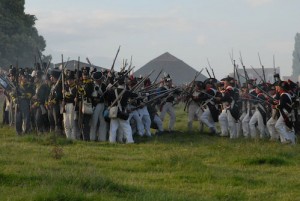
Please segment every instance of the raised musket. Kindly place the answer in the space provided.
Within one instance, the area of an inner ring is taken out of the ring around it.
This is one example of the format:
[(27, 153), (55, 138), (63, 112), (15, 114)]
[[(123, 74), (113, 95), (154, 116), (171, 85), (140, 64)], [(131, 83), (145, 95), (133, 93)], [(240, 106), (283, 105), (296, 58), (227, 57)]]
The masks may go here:
[(239, 52), (240, 54), (240, 62), (243, 68), (245, 77), (246, 78), (246, 82), (248, 82), (249, 78), (248, 74), (245, 67), (242, 57), (241, 52)]
[(264, 80), (263, 78), (264, 83), (266, 83), (266, 79), (264, 67), (261, 61), (260, 55), (258, 52), (258, 56), (260, 64), (262, 68), (263, 76)]
[(215, 79), (216, 79), (213, 68), (212, 68), (208, 59), (207, 57), (207, 59), (208, 65), (212, 72), (214, 80)]
[(206, 67), (205, 66), (206, 71), (209, 76), (209, 78), (212, 78), (211, 75)]
[(135, 85), (134, 86), (131, 90), (131, 91), (136, 92), (137, 92), (137, 91), (141, 86), (145, 80), (151, 76), (151, 74), (156, 70), (152, 70), (149, 74), (142, 79)]
[(256, 71), (252, 65), (250, 65), (250, 66), (254, 72), (258, 75), (262, 82), (263, 81), (265, 83), (264, 79), (262, 78), (260, 74)]
[(235, 64), (235, 59), (234, 61), (235, 71), (237, 78), (239, 87), (241, 87), (240, 77), (238, 71), (238, 66), (239, 65)]
[(274, 76), (276, 73), (275, 60), (275, 55), (273, 55), (273, 64)]

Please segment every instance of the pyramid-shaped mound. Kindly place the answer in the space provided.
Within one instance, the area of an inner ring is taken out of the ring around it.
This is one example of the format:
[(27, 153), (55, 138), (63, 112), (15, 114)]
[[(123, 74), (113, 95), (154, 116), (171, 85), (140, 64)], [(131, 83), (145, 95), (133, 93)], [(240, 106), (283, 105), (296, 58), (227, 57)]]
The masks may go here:
[[(155, 70), (150, 77), (152, 81), (157, 77), (158, 73), (162, 70), (170, 75), (172, 79), (174, 84), (178, 85), (191, 82), (194, 78), (197, 73), (197, 71), (186, 63), (167, 52), (163, 54), (152, 60), (143, 66), (134, 73), (135, 77), (140, 75), (144, 76), (148, 74), (153, 70)], [(203, 75), (201, 74), (197, 77), (196, 81), (197, 80), (203, 81), (208, 78)], [(163, 78), (163, 73), (159, 76)]]

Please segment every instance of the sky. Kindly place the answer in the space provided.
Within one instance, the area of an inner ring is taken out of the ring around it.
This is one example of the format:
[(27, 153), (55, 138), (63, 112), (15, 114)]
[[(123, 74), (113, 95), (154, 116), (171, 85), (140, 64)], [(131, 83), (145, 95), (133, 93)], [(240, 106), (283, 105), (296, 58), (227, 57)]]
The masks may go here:
[(51, 54), (55, 63), (60, 63), (62, 53), (66, 57), (77, 60), (79, 56), (81, 61), (86, 62), (87, 56), (94, 65), (110, 68), (119, 45), (121, 48), (115, 68), (119, 70), (124, 59), (130, 60), (132, 55), (133, 66), (138, 69), (153, 59), (167, 52), (180, 59), (198, 71), (208, 66), (208, 60), (218, 80), (225, 77), (234, 70), (230, 57), (232, 53), (235, 61), (240, 65), (240, 52), (246, 68), (255, 67), (260, 68), (259, 55), (265, 68), (274, 68), (273, 56), (275, 60), (275, 66), (280, 68), (281, 75), (288, 76), (292, 74), (292, 55), (294, 47), (296, 33), (300, 31), (299, 21), (300, 17), (300, 0), (294, 0), (86, 0), (82, 1), (66, 0), (25, 0), (25, 12), (36, 16), (37, 20), (35, 26), (46, 41), (47, 48), (43, 53), (47, 55)]

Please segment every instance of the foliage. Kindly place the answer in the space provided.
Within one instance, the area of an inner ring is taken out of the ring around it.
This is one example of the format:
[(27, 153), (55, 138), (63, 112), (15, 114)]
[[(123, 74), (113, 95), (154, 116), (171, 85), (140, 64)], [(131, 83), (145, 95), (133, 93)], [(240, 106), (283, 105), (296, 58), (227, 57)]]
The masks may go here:
[(289, 146), (263, 140), (237, 139), (233, 140), (209, 135), (207, 132), (199, 133), (196, 127), (196, 121), (194, 132), (186, 134), (186, 114), (181, 106), (177, 111), (176, 129), (182, 131), (172, 134), (165, 134), (148, 138), (135, 137), (136, 144), (112, 144), (104, 142), (89, 142), (75, 141), (71, 142), (62, 137), (58, 137), (57, 142), (63, 149), (63, 156), (58, 160), (53, 157), (53, 141), (51, 133), (43, 136), (32, 134), (25, 136), (16, 136), (12, 128), (4, 127), (0, 129), (0, 190), (1, 200), (131, 200), (168, 200), (172, 201), (211, 200), (273, 200), (299, 200), (300, 174), (300, 145)]
[(0, 66), (7, 67), (12, 64), (12, 65), (16, 65), (17, 63), (22, 67), (33, 67), (35, 61), (34, 60), (35, 56), (38, 57), (38, 54), (45, 50), (46, 43), (43, 37), (39, 35), (37, 30), (35, 27), (36, 16), (24, 13), (24, 8), (25, 0), (1, 0), (0, 5)]
[(292, 66), (293, 70), (293, 75), (296, 79), (297, 81), (298, 79), (299, 74), (300, 76), (300, 33), (297, 33), (295, 37), (295, 42), (293, 54), (293, 62)]

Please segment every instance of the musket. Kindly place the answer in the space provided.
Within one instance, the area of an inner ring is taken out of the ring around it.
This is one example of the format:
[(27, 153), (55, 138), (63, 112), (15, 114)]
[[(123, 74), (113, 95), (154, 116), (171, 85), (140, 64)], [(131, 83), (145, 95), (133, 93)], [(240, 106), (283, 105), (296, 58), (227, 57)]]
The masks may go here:
[(78, 114), (77, 123), (80, 130), (82, 129), (82, 101), (78, 99), (81, 97), (79, 95), (79, 91), (78, 93), (80, 86), (79, 87), (80, 83), (80, 75), (79, 71), (80, 65), (80, 57), (78, 57), (78, 60), (76, 68), (77, 72), (76, 70), (76, 93), (75, 112), (77, 109)]
[(19, 71), (18, 60), (17, 58), (16, 67), (16, 72), (17, 70), (16, 77), (16, 83), (15, 85), (16, 89), (15, 87), (16, 91), (16, 97), (17, 103), (16, 101), (16, 106), (15, 106), (17, 111), (19, 111)]
[(276, 101), (274, 98), (261, 88), (257, 85), (254, 86), (257, 87), (261, 92), (262, 90), (262, 94), (263, 93), (267, 96), (273, 101)]
[(163, 71), (163, 67), (160, 72), (159, 72), (157, 76), (154, 80), (153, 83), (156, 83), (157, 80)]
[(65, 69), (63, 63), (63, 54), (61, 55), (62, 61), (62, 66), (61, 77), (62, 83), (63, 101), (62, 99), (63, 113), (67, 112), (65, 110), (65, 77), (64, 73)]
[[(127, 66), (128, 65), (127, 60), (128, 59), (123, 59), (123, 65), (120, 71), (121, 72), (123, 72)], [(131, 58), (132, 60), (132, 57)]]
[(92, 67), (92, 63), (90, 61), (88, 57), (86, 57), (86, 59), (89, 65)]
[[(203, 68), (198, 72), (197, 72), (193, 80), (187, 85), (187, 89), (190, 89), (188, 93), (188, 95), (191, 95), (193, 91), (193, 86), (195, 82), (195, 81), (199, 75), (200, 75), (203, 70)], [(185, 111), (189, 103), (189, 98), (187, 101), (186, 99), (184, 110)], [(207, 68), (206, 69), (207, 71)]]
[[(119, 45), (119, 47), (116, 54), (111, 67), (110, 69), (110, 73), (113, 73), (115, 63), (120, 50), (121, 45), (120, 47)], [(109, 79), (109, 76), (107, 76), (105, 82), (103, 83), (107, 83)]]
[(52, 58), (50, 58), (47, 65), (46, 69), (44, 71), (45, 75), (49, 74), (48, 73), (49, 68), (51, 63)]
[(114, 68), (115, 63), (120, 50), (121, 45), (120, 47), (119, 45), (119, 47), (116, 54), (112, 65), (110, 71), (112, 72)]
[[(123, 72), (124, 71), (126, 66), (128, 65), (127, 60), (126, 58), (126, 62), (124, 66), (121, 70), (120, 72)], [(132, 65), (132, 57), (131, 55), (130, 63), (128, 68), (130, 69)]]
[(258, 75), (262, 82), (263, 81), (264, 83), (264, 80), (261, 76), (254, 68), (251, 64), (250, 66), (254, 72)]
[(243, 68), (246, 80), (247, 83), (249, 79), (247, 72), (245, 68), (245, 65), (244, 65), (242, 57), (241, 52), (239, 52), (240, 54), (240, 61)]
[[(124, 73), (123, 76), (125, 76), (129, 74), (135, 67), (135, 66), (132, 67), (127, 70), (128, 71)], [(116, 80), (111, 86), (111, 87), (115, 86), (118, 82), (118, 80)], [(103, 93), (103, 95), (107, 93), (109, 91), (107, 88)]]
[(273, 63), (274, 75), (276, 74), (275, 60), (275, 55), (273, 55)]
[(258, 52), (258, 56), (260, 64), (262, 68), (263, 76), (264, 80), (263, 78), (264, 83), (266, 83), (266, 78), (265, 74), (264, 67), (262, 64), (261, 59), (259, 54)]
[[(39, 49), (37, 47), (37, 51), (39, 58), (41, 67), (41, 69), (43, 64), (41, 55)], [(37, 70), (37, 69), (36, 68), (36, 70)]]
[(209, 78), (212, 78), (211, 75), (206, 67), (205, 66), (206, 71), (209, 76)]
[(135, 85), (134, 86), (131, 90), (131, 91), (136, 92), (147, 78), (149, 78), (151, 75), (155, 70), (152, 70), (149, 74), (142, 79)]
[(235, 73), (236, 73), (239, 86), (240, 88), (241, 86), (240, 77), (238, 71), (238, 65), (235, 64), (235, 60), (234, 59)]
[(34, 70), (37, 70), (37, 59), (35, 54), (34, 57)]
[[(172, 92), (178, 89), (179, 88), (172, 88), (174, 89), (170, 89), (162, 92), (158, 92), (156, 93), (160, 95), (158, 95), (143, 103), (146, 105), (158, 99), (162, 98), (166, 95), (170, 95), (171, 93)], [(135, 106), (137, 107), (133, 108), (133, 110), (138, 108), (143, 105), (138, 105), (140, 106)]]
[(159, 81), (161, 82), (154, 83), (149, 86), (144, 88), (139, 91), (140, 92), (142, 92), (147, 91), (147, 92), (156, 90), (156, 88), (154, 88), (163, 82), (164, 81)]
[(208, 66), (210, 67), (210, 68), (212, 72), (213, 76), (213, 78), (215, 78), (216, 79), (213, 68), (212, 68), (208, 59), (207, 57)]

